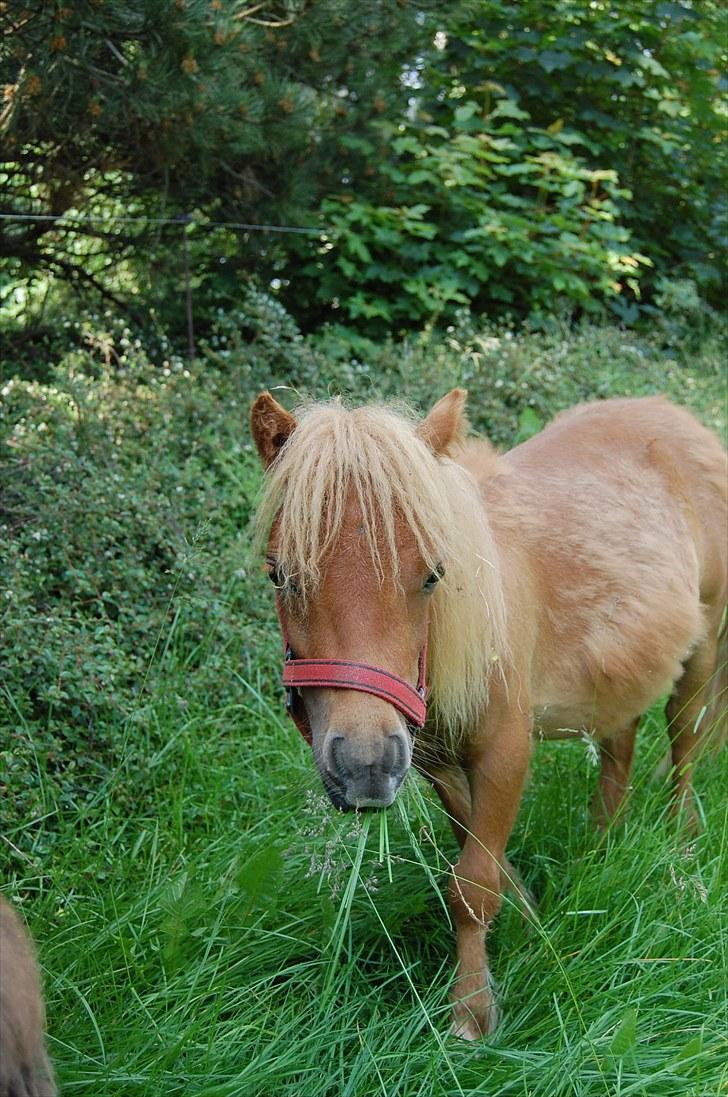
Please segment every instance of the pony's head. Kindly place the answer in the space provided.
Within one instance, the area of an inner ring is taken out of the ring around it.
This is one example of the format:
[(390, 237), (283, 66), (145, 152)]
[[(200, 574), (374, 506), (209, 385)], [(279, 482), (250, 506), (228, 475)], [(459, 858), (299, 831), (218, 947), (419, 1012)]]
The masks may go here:
[[(415, 687), (427, 638), (438, 618), (442, 621), (446, 589), (460, 575), (472, 533), (480, 525), (471, 493), (465, 519), (472, 532), (465, 534), (460, 514), (463, 494), (475, 490), (464, 472), (446, 457), (460, 442), (465, 431), (464, 390), (455, 389), (436, 404), (427, 417), (418, 423), (388, 407), (347, 408), (338, 401), (306, 406), (293, 417), (266, 392), (257, 398), (250, 413), (253, 438), (267, 473), (258, 519), (259, 539), (266, 541), (268, 574), (276, 587), (282, 627), (297, 660), (333, 660), (375, 667)], [(383, 696), (339, 686), (310, 686), (300, 691), (316, 761), (330, 799), (341, 809), (390, 805), (412, 761), (412, 736), (405, 714)], [(449, 622), (468, 636), (472, 609), (461, 603), (462, 622)], [(482, 699), (484, 661), (487, 667), (489, 648), (478, 659), (480, 682), (477, 692)], [(434, 660), (429, 677), (442, 679), (442, 660)], [(465, 686), (462, 667), (457, 686)]]

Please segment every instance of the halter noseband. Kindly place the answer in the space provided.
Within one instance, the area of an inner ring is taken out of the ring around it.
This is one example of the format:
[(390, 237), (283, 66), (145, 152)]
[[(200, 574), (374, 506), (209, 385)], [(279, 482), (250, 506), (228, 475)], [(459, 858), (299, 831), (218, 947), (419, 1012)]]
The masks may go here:
[(418, 679), (416, 687), (389, 671), (362, 663), (338, 660), (296, 658), (289, 643), (280, 599), (277, 595), (276, 602), (285, 650), (282, 680), (286, 690), (286, 709), (307, 742), (312, 745), (312, 734), (309, 719), (298, 690), (309, 687), (345, 689), (368, 693), (389, 703), (403, 715), (408, 724), (420, 728), (424, 727), (426, 715), (426, 665), (427, 643), (422, 646), (418, 662)]

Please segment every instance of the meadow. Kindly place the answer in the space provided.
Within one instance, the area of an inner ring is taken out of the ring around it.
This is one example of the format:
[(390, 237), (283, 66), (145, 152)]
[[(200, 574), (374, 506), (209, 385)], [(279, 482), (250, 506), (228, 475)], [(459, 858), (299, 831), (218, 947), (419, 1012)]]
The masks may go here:
[(4, 378), (0, 422), (3, 444), (0, 582), (4, 667), (0, 689), (0, 877), (3, 893), (19, 904), (38, 942), (47, 995), (50, 1047), (63, 1093), (99, 1097), (451, 1097), (715, 1097), (728, 1082), (725, 893), (728, 880), (728, 751), (705, 761), (696, 780), (704, 832), (688, 844), (669, 819), (666, 781), (652, 777), (666, 746), (663, 715), (652, 710), (640, 730), (630, 807), (625, 823), (599, 838), (588, 815), (597, 770), (589, 743), (539, 745), (509, 853), (539, 901), (527, 917), (509, 896), (492, 935), (490, 953), (505, 1018), (495, 1036), (473, 1045), (448, 1038), (452, 936), (444, 893), (456, 845), (437, 799), (413, 774), (389, 814), (335, 815), (325, 800), (308, 749), (284, 714), (279, 677), (280, 644), (269, 586), (249, 551), (250, 521), (261, 479), (247, 430), (247, 406), (259, 388), (285, 384), (289, 404), (299, 392), (405, 399), (423, 410), (456, 383), (470, 388), (473, 425), (504, 446), (526, 437), (562, 408), (589, 397), (667, 391), (725, 437), (725, 325), (690, 331), (666, 309), (647, 335), (596, 325), (539, 332), (480, 326), (466, 319), (446, 331), (375, 344), (332, 327), (305, 339), (273, 300), (252, 294), (245, 303), (245, 339), (230, 316), (194, 363), (145, 347), (126, 329), (103, 317), (28, 380), (21, 364)]

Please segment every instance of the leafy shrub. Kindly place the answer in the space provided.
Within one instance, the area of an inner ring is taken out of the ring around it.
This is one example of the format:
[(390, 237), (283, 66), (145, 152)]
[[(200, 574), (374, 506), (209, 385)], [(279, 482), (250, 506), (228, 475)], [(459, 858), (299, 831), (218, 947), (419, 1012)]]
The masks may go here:
[[(485, 313), (503, 307), (521, 312), (548, 313), (559, 299), (592, 312), (605, 297), (616, 297), (628, 287), (638, 296), (640, 271), (649, 261), (630, 245), (630, 233), (620, 222), (619, 197), (628, 197), (613, 170), (588, 168), (585, 158), (586, 139), (558, 123), (546, 130), (532, 123), (529, 114), (493, 83), (485, 91), (485, 104), (471, 97), (456, 102), (446, 123), (383, 125), (383, 134), (390, 148), (390, 158), (381, 165), (378, 182), (387, 204), (348, 193), (324, 201), (322, 215), (331, 229), (317, 262), (305, 268), (319, 299), (339, 306), (351, 320), (377, 321), (379, 326), (414, 326), (452, 314), (456, 306), (467, 305)], [(345, 141), (363, 160), (372, 159), (376, 148), (364, 138)]]
[[(336, 311), (363, 328), (410, 327), (448, 317), (463, 303), (489, 315), (596, 311), (603, 302), (625, 323), (636, 322), (661, 277), (692, 280), (701, 298), (719, 305), (727, 208), (724, 80), (726, 57), (722, 6), (712, 1), (575, 5), (568, 0), (492, 0), (477, 4), (465, 1), (428, 14), (434, 42), (406, 75), (413, 90), (407, 117), (385, 117), (377, 130), (342, 138), (342, 186), (325, 197), (320, 208), (324, 237), (319, 255), (305, 266), (307, 282), (297, 277), (298, 261), (288, 268), (290, 308), (307, 319)], [(293, 255), (306, 254), (305, 245), (292, 241)]]
[(491, 0), (486, 4), (458, 6), (443, 22), (446, 38), (428, 60), (430, 68), (423, 76), (423, 108), (438, 124), (459, 88), (485, 88), (490, 80), (512, 90), (536, 127), (560, 126), (581, 136), (585, 167), (613, 170), (623, 190), (614, 196), (622, 222), (632, 233), (635, 248), (651, 257), (657, 276), (693, 278), (701, 295), (717, 305), (721, 300), (722, 253), (726, 230), (725, 79), (727, 61), (724, 6), (712, 0), (651, 2), (627, 0), (616, 5), (604, 2), (577, 5), (568, 0)]
[[(24, 839), (33, 840), (33, 820), (48, 813), (33, 775), (38, 767), (54, 776), (60, 806), (68, 796), (78, 803), (94, 796), (102, 780), (119, 765), (139, 769), (140, 737), (128, 734), (129, 722), (145, 712), (146, 696), (164, 670), (163, 654), (172, 634), (187, 647), (189, 689), (200, 674), (211, 697), (226, 687), (212, 660), (199, 670), (210, 637), (238, 645), (243, 659), (255, 620), (246, 592), (245, 546), (242, 540), (257, 482), (251, 454), (245, 450), (245, 406), (238, 406), (233, 381), (198, 363), (193, 369), (174, 359), (154, 368), (139, 349), (122, 364), (105, 362), (98, 352), (73, 353), (57, 364), (47, 385), (12, 379), (2, 389), (2, 495), (0, 499), (0, 626), (4, 639), (0, 708), (3, 731), (3, 809), (30, 829)], [(244, 618), (248, 631), (235, 625)]]

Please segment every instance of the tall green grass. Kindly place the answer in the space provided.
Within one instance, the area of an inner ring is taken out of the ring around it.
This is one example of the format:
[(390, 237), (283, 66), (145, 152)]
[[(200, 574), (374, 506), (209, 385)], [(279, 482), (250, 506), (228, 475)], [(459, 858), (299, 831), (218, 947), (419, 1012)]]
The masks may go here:
[(453, 942), (443, 895), (455, 847), (440, 805), (413, 776), (389, 815), (335, 815), (324, 801), (310, 755), (294, 729), (280, 720), (257, 682), (246, 679), (238, 704), (208, 710), (204, 697), (187, 696), (183, 720), (177, 715), (186, 669), (168, 650), (166, 674), (127, 733), (135, 737), (154, 726), (138, 808), (120, 816), (113, 803), (129, 777), (122, 765), (101, 784), (81, 810), (56, 801), (53, 781), (45, 780), (44, 799), (61, 832), (50, 864), (28, 852), (14, 862), (13, 894), (24, 896), (40, 946), (48, 993), (51, 1045), (65, 1092), (101, 1095), (318, 1095), (583, 1094), (709, 1097), (726, 1082), (725, 905), (728, 830), (725, 811), (726, 757), (704, 763), (697, 781), (706, 831), (687, 848), (668, 820), (666, 789), (649, 778), (665, 744), (659, 715), (649, 714), (641, 731), (631, 806), (625, 825), (598, 840), (587, 811), (596, 776), (588, 751), (579, 743), (540, 746), (511, 847), (513, 857), (539, 901), (532, 917), (508, 897), (490, 940), (492, 967), (506, 1016), (495, 1038), (464, 1046), (446, 1037)]

